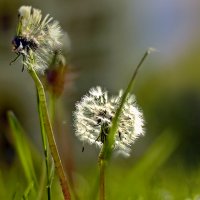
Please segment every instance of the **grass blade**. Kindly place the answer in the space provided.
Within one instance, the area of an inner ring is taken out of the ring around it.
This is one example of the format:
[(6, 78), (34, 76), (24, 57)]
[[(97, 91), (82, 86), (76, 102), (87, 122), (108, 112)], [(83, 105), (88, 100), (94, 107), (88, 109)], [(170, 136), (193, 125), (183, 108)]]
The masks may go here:
[(118, 128), (118, 124), (119, 118), (123, 108), (125, 102), (127, 98), (129, 93), (132, 91), (134, 84), (134, 82), (140, 68), (150, 53), (155, 50), (151, 48), (149, 48), (145, 53), (141, 59), (135, 70), (131, 79), (122, 97), (121, 102), (118, 109), (117, 110), (116, 114), (112, 122), (112, 125), (109, 132), (108, 136), (108, 140), (107, 144), (103, 146), (102, 156), (103, 154), (105, 158), (107, 160), (109, 160), (112, 152), (112, 148), (114, 143), (114, 137)]
[(134, 83), (136, 77), (141, 66), (148, 56), (154, 49), (150, 48), (145, 52), (145, 53), (141, 59), (135, 70), (131, 79), (127, 87), (127, 88), (122, 96), (120, 104), (112, 121), (112, 125), (110, 129), (108, 134), (108, 138), (104, 143), (99, 155), (99, 159), (98, 164), (99, 162), (100, 175), (99, 180), (100, 182), (99, 187), (100, 185), (99, 191), (100, 189), (99, 196), (100, 200), (105, 200), (105, 176), (106, 164), (109, 160), (111, 156), (113, 148), (114, 140), (116, 132), (117, 132), (119, 119), (121, 113), (124, 105), (129, 94), (132, 90)]
[[(46, 182), (46, 187), (48, 200), (51, 200), (51, 186), (50, 169), (51, 165), (50, 162), (49, 149), (47, 143), (47, 139), (46, 135), (47, 135), (45, 131), (44, 120), (42, 113), (41, 101), (40, 103), (39, 99), (39, 95), (37, 91), (37, 101), (38, 111), (40, 119), (41, 134), (42, 138), (43, 150), (44, 151), (45, 163), (46, 169), (45, 167), (46, 174), (47, 184)], [(44, 180), (45, 182), (45, 179)]]
[(27, 180), (30, 183), (34, 180), (35, 183), (37, 183), (36, 175), (33, 164), (32, 157), (29, 146), (29, 143), (26, 137), (25, 138), (25, 133), (16, 117), (12, 111), (9, 111), (7, 114), (9, 122), (9, 124), (11, 129), (15, 144), (15, 147), (20, 160)]

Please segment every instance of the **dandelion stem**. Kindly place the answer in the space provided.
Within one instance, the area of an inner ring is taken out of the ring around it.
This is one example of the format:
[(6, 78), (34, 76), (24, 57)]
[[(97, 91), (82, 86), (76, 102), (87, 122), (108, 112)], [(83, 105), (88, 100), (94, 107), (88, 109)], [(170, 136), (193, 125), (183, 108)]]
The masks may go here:
[(61, 161), (58, 151), (53, 133), (53, 131), (49, 117), (49, 115), (47, 107), (46, 98), (43, 86), (35, 71), (31, 66), (28, 70), (35, 83), (38, 93), (38, 97), (39, 99), (42, 116), (42, 119), (40, 115), (40, 119), (44, 126), (46, 132), (50, 150), (54, 161), (56, 170), (59, 177), (62, 190), (64, 197), (65, 200), (69, 200), (71, 199), (69, 191), (69, 188), (66, 176)]
[(105, 169), (104, 160), (100, 160), (100, 200), (105, 200)]
[(55, 112), (56, 98), (54, 94), (49, 93), (49, 107), (48, 105), (49, 109), (49, 114), (51, 123), (54, 128), (55, 118)]
[(105, 200), (105, 173), (106, 163), (104, 157), (103, 146), (102, 148), (99, 155), (99, 161), (98, 159), (100, 173), (99, 184), (99, 199), (101, 200)]

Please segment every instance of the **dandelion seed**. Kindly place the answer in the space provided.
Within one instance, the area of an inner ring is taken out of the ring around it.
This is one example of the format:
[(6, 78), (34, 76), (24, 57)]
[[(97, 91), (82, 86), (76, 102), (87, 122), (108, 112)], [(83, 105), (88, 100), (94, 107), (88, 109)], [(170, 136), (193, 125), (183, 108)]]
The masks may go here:
[[(119, 92), (118, 96), (109, 97), (107, 91), (103, 90), (100, 86), (89, 89), (89, 94), (85, 95), (76, 105), (76, 110), (74, 113), (75, 122), (74, 123), (75, 129), (75, 133), (81, 141), (86, 142), (90, 144), (95, 144), (100, 147), (101, 147), (106, 140), (109, 133), (110, 128), (112, 124), (112, 120), (116, 113), (118, 107), (119, 107), (123, 91)], [(142, 112), (138, 108), (135, 99), (134, 95), (129, 95), (125, 103), (121, 114), (119, 118), (119, 124), (116, 136), (115, 135), (114, 149), (119, 153), (121, 153), (127, 156), (130, 154), (130, 147), (138, 137), (144, 133), (143, 127), (144, 123), (143, 116)]]
[(46, 15), (43, 20), (42, 17), (41, 10), (33, 8), (30, 6), (21, 6), (19, 9), (19, 21), (17, 29), (17, 33), (12, 42), (13, 46), (13, 51), (18, 55), (14, 61), (20, 56), (22, 55), (23, 59), (23, 67), (27, 68), (31, 67), (37, 71), (43, 73), (52, 57), (55, 50), (59, 50), (61, 47), (61, 39), (63, 35), (63, 31), (62, 31), (58, 22), (53, 20), (53, 18)]

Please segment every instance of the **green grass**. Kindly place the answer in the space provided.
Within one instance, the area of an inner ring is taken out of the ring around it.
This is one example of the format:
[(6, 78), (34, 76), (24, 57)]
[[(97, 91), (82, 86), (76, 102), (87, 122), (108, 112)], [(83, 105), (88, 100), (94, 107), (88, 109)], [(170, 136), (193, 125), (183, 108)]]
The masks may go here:
[[(143, 156), (133, 162), (131, 161), (134, 159), (126, 159), (120, 158), (116, 159), (112, 159), (106, 171), (106, 199), (150, 199), (154, 200), (177, 199), (177, 200), (186, 199), (197, 200), (200, 194), (199, 190), (200, 186), (200, 167), (198, 166), (192, 169), (183, 166), (180, 160), (170, 160), (179, 143), (179, 138), (174, 137), (175, 133), (170, 130), (165, 130), (147, 149)], [(0, 199), (38, 199), (39, 194), (43, 197), (40, 199), (47, 199), (45, 190), (45, 186), (41, 179), (47, 178), (40, 175), (44, 174), (44, 162), (42, 167), (38, 167), (42, 165), (42, 160), (37, 158), (40, 155), (32, 155), (30, 152), (31, 146), (29, 141), (18, 132), (17, 134), (18, 139), (15, 140), (15, 144), (18, 154), (18, 158), (9, 169), (1, 169), (0, 176)], [(95, 180), (98, 176), (98, 172), (96, 164), (85, 168), (79, 167), (77, 173), (80, 174), (81, 178), (77, 178), (75, 184), (78, 195), (81, 199), (89, 199), (95, 184)], [(59, 186), (59, 182), (57, 178), (55, 178), (52, 187), (52, 199), (63, 199), (61, 190)], [(20, 148), (23, 153), (18, 152), (17, 148)], [(11, 115), (15, 122), (16, 118)], [(35, 181), (35, 175), (38, 181)], [(17, 127), (16, 130), (20, 131)]]
[[(118, 124), (120, 113), (128, 94), (131, 92), (137, 71), (150, 51), (147, 51), (138, 66), (122, 98), (121, 104), (114, 119), (113, 125), (108, 135), (108, 143), (105, 142), (99, 156), (99, 161), (95, 165), (85, 164), (86, 168), (79, 166), (74, 173), (80, 175), (75, 178), (73, 183), (68, 181), (71, 199), (77, 200), (86, 199), (93, 200), (98, 199), (125, 200), (194, 200), (200, 199), (200, 166), (197, 165), (192, 168), (183, 164), (182, 160), (174, 155), (181, 143), (180, 136), (172, 129), (166, 128), (156, 137), (151, 142), (146, 148), (145, 152), (138, 158), (116, 158), (112, 157), (112, 147)], [(55, 160), (51, 162), (55, 152), (51, 148), (51, 155), (49, 149), (54, 145), (51, 136), (53, 129), (51, 126), (52, 121), (55, 117), (55, 101), (50, 107), (50, 113), (48, 113), (45, 93), (37, 74), (33, 74), (33, 78), (36, 83), (38, 94), (38, 110), (41, 128), (41, 139), (43, 142), (43, 153), (37, 150), (32, 143), (27, 137), (25, 132), (22, 127), (20, 122), (12, 111), (8, 112), (7, 116), (13, 143), (17, 156), (10, 168), (0, 168), (0, 199), (4, 200), (36, 200), (44, 199), (53, 200), (63, 200), (63, 189), (60, 184), (59, 170), (54, 175), (54, 164), (56, 165), (55, 170), (59, 168)]]

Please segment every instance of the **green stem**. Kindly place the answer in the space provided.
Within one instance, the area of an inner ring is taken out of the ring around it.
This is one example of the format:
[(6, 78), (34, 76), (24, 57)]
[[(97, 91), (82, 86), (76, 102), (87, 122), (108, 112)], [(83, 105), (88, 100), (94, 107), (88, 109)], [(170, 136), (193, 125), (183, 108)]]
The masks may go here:
[[(63, 119), (63, 103), (61, 100), (60, 102), (58, 98), (52, 91), (48, 93), (48, 102), (49, 114), (51, 122), (53, 128), (57, 128), (53, 130), (58, 130), (57, 134), (58, 134), (60, 140), (62, 140), (61, 133), (62, 130), (59, 131), (59, 127), (57, 127), (58, 125), (56, 122), (56, 121), (58, 117), (58, 122), (62, 116)], [(69, 183), (71, 191), (71, 194), (75, 200), (78, 200), (79, 198), (77, 193), (75, 187), (72, 175), (73, 171), (73, 162), (71, 152), (70, 155), (66, 156), (67, 158), (68, 163), (66, 166), (68, 178)], [(56, 109), (57, 107), (55, 106), (58, 106), (58, 109)], [(58, 111), (58, 113), (55, 112)], [(64, 73), (63, 71), (62, 73)], [(57, 115), (58, 114), (60, 115)]]
[(50, 122), (51, 120), (52, 127), (54, 127), (55, 119), (55, 110), (56, 98), (54, 94), (50, 93), (49, 94), (49, 105), (48, 103), (49, 110)]
[(59, 178), (62, 189), (62, 190), (64, 197), (65, 200), (69, 200), (71, 199), (67, 180), (61, 161), (56, 144), (53, 133), (53, 130), (50, 121), (47, 107), (46, 98), (43, 86), (41, 82), (33, 68), (30, 67), (28, 71), (33, 79), (37, 88), (40, 105), (42, 115), (42, 119), (40, 118), (41, 121), (44, 125), (45, 130), (47, 135), (48, 143), (49, 141), (49, 146), (55, 165), (56, 170)]
[(46, 169), (47, 183), (46, 187), (47, 189), (47, 194), (48, 200), (51, 200), (51, 189), (50, 176), (50, 172), (49, 170), (50, 168), (48, 160), (49, 162), (49, 149), (47, 147), (47, 140), (45, 132), (44, 121), (42, 113), (41, 104), (39, 100), (39, 95), (37, 91), (37, 96), (38, 102), (37, 100), (38, 105), (38, 109), (40, 121), (41, 133), (42, 137), (43, 151), (44, 149), (45, 163)]
[[(56, 99), (54, 95), (52, 93), (49, 98), (48, 109), (49, 107), (49, 114), (50, 120), (52, 127), (54, 127), (55, 121), (55, 103)], [(48, 178), (48, 183), (50, 184), (48, 184), (50, 189), (51, 189), (52, 181), (53, 183), (54, 172), (55, 168), (53, 164), (52, 163), (51, 170), (51, 171)]]

